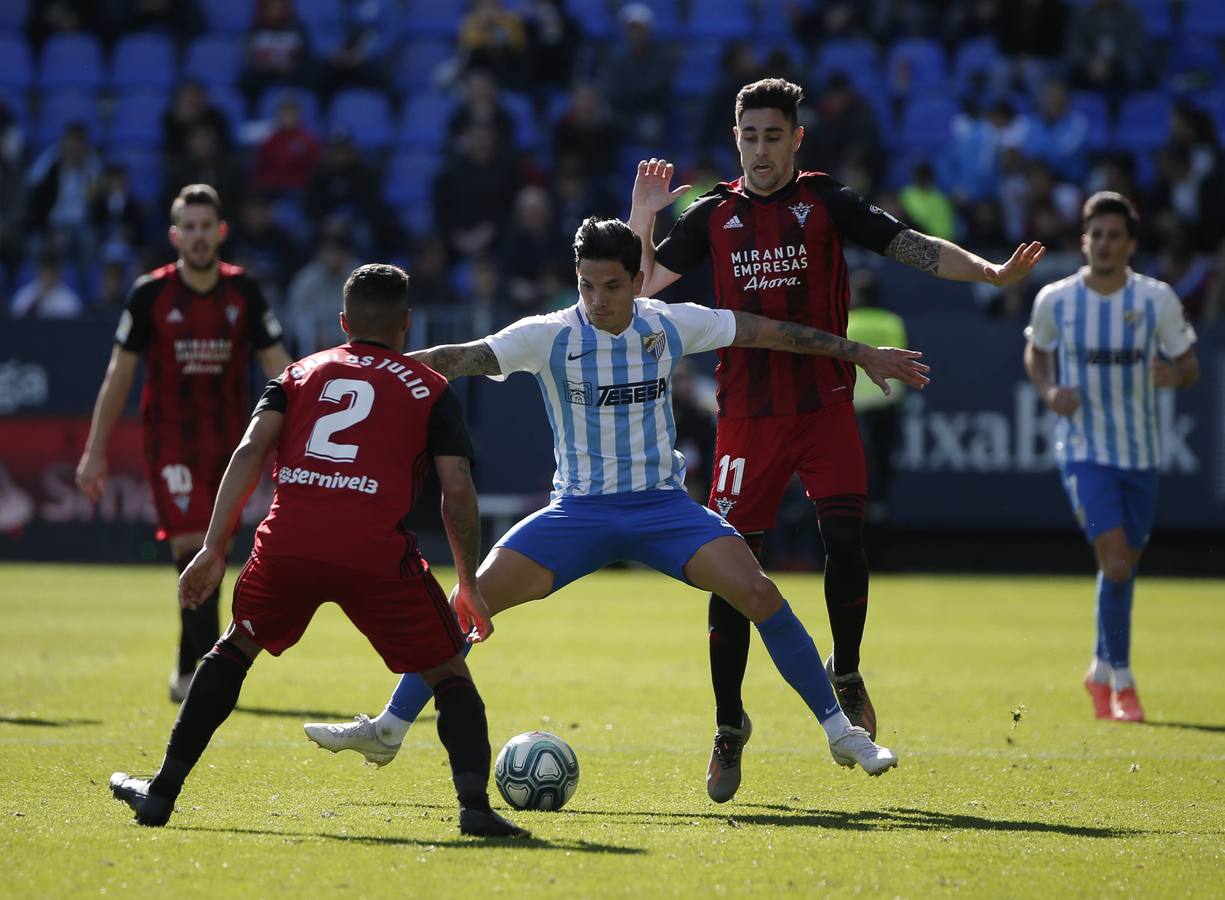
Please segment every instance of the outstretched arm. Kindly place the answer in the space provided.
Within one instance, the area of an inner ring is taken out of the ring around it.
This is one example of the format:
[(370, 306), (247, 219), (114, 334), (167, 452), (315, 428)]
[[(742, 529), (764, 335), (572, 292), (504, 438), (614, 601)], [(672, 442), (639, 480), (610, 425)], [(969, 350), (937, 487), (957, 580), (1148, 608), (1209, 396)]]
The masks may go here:
[(873, 382), (887, 395), (891, 392), (885, 379), (896, 378), (913, 387), (921, 389), (930, 381), (926, 373), (930, 371), (930, 367), (916, 361), (923, 356), (921, 352), (894, 348), (878, 348), (796, 323), (779, 321), (747, 312), (734, 311), (737, 330), (732, 346), (823, 356), (847, 360), (861, 367)]
[(657, 212), (669, 206), (689, 189), (690, 185), (683, 185), (675, 189), (670, 189), (670, 182), (674, 172), (674, 165), (662, 159), (640, 160), (633, 188), (630, 217), (627, 223), (642, 242), (641, 265), (644, 276), (642, 296), (653, 297), (678, 279), (680, 275), (656, 263), (653, 239), (655, 217)]
[(886, 248), (885, 256), (946, 280), (984, 282), (999, 287), (1006, 286), (1025, 278), (1044, 254), (1045, 247), (1037, 242), (1020, 245), (1009, 260), (1001, 265), (992, 264), (952, 242), (923, 234), (912, 229), (905, 229), (896, 235)]
[(453, 602), (460, 626), (470, 642), (479, 642), (489, 637), (493, 630), (489, 611), (478, 587), (476, 576), (481, 541), (479, 511), (477, 493), (471, 478), (471, 467), (468, 459), (461, 456), (437, 456), (435, 460), (442, 496), (442, 516), (457, 571), (458, 583)]
[(466, 376), (491, 375), (502, 375), (498, 359), (484, 339), (463, 344), (444, 345), (412, 352), (406, 355), (426, 365), (449, 379)]

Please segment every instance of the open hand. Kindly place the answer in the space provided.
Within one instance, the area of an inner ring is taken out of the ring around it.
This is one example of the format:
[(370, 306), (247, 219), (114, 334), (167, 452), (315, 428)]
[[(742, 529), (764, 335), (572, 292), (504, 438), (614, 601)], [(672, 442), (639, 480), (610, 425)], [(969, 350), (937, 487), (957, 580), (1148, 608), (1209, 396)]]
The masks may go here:
[(1045, 248), (1039, 241), (1020, 245), (1009, 260), (1001, 266), (991, 264), (985, 265), (983, 271), (986, 282), (998, 287), (1008, 286), (1023, 279), (1044, 256)]
[(182, 609), (194, 609), (201, 605), (219, 586), (225, 571), (225, 560), (223, 554), (205, 547), (198, 551), (181, 575), (179, 581), (179, 601)]
[(632, 193), (632, 207), (636, 212), (654, 214), (669, 206), (690, 189), (691, 185), (683, 185), (673, 190), (668, 189), (675, 170), (674, 165), (663, 159), (652, 159), (639, 162)]
[(871, 348), (859, 365), (869, 377), (887, 396), (891, 394), (891, 389), (886, 380), (890, 378), (900, 380), (912, 387), (922, 390), (930, 381), (928, 374), (930, 367), (917, 361), (924, 355), (919, 351), (909, 350), (887, 347)]

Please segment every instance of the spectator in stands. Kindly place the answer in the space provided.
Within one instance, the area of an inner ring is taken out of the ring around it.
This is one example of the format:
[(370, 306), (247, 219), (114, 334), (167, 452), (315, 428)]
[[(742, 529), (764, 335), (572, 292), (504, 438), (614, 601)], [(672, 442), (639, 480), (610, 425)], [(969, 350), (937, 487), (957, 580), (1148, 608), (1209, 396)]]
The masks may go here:
[(566, 10), (564, 0), (532, 0), (523, 7), (521, 12), (527, 37), (530, 84), (535, 89), (564, 89), (571, 84), (577, 52), (582, 42), (582, 34), (579, 26)]
[(126, 247), (118, 244), (104, 244), (101, 251), (101, 265), (97, 274), (96, 285), (92, 302), (94, 307), (108, 313), (117, 314), (126, 306), (129, 296), (132, 279), (132, 255)]
[(793, 35), (805, 46), (818, 47), (828, 41), (863, 37), (867, 36), (864, 14), (868, 5), (850, 0), (830, 0), (817, 4), (788, 4), (788, 13), (791, 18)]
[[(334, 344), (338, 334), (337, 315), (345, 282), (349, 275), (361, 262), (351, 253), (348, 235), (344, 229), (334, 227), (325, 231), (319, 242), (314, 258), (295, 274), (288, 288), (288, 314), (285, 321), (293, 323), (298, 354), (303, 355)], [(414, 273), (413, 280), (414, 305), (417, 301), (417, 279)]]
[(623, 40), (615, 47), (602, 72), (602, 92), (608, 100), (618, 125), (631, 141), (643, 144), (663, 143), (671, 112), (674, 61), (671, 48), (654, 39), (654, 13), (645, 3), (629, 3), (619, 13), (623, 29)]
[(1005, 232), (1003, 208), (997, 198), (985, 197), (970, 204), (965, 215), (967, 223), (964, 243), (966, 247), (984, 258), (991, 258), (1007, 254), (1015, 246)]
[(450, 251), (456, 257), (472, 257), (492, 251), (509, 216), (514, 196), (520, 185), (518, 167), (508, 162), (495, 132), (488, 127), (477, 126), (470, 129), (457, 143), (460, 152), (447, 163), (434, 179), (433, 190), (434, 221), (447, 243)]
[[(504, 320), (508, 321), (519, 316), (513, 310), (506, 289), (505, 279), (496, 259), (491, 254), (479, 253), (472, 259), (467, 273), (468, 279), (467, 289), (465, 295), (466, 302), (480, 314), (489, 317), (500, 325)], [(477, 332), (484, 330), (478, 327)]]
[(125, 32), (155, 31), (170, 35), (180, 43), (184, 43), (190, 38), (204, 30), (206, 24), (195, 0), (128, 0), (122, 6), (126, 7), (126, 14), (123, 26)]
[[(563, 234), (574, 234), (583, 220), (595, 210), (619, 209), (622, 201), (602, 180), (589, 176), (582, 160), (570, 155), (556, 157), (552, 181), (553, 205), (559, 228)], [(665, 218), (660, 215), (657, 220)]]
[(1068, 88), (1062, 80), (1052, 79), (1044, 86), (1038, 114), (1029, 120), (1022, 147), (1026, 154), (1049, 165), (1060, 177), (1073, 180), (1082, 180), (1087, 172), (1086, 144), (1089, 138), (1089, 121), (1082, 112), (1070, 108)]
[(357, 87), (383, 90), (387, 89), (387, 78), (383, 63), (394, 39), (393, 28), (386, 4), (377, 0), (366, 0), (366, 2), (346, 4), (344, 8), (346, 18), (337, 40), (324, 51), (315, 51), (322, 56), (323, 87), (326, 94), (330, 95), (338, 90)]
[(699, 135), (701, 144), (708, 146), (723, 146), (728, 140), (735, 122), (729, 111), (734, 110), (736, 97), (743, 86), (759, 79), (761, 69), (754, 42), (746, 38), (729, 42), (724, 48), (717, 80), (705, 98)]
[(956, 218), (952, 203), (936, 183), (934, 170), (930, 162), (923, 161), (914, 166), (911, 182), (900, 190), (899, 201), (906, 218), (921, 232), (948, 240), (956, 238)]
[(551, 199), (544, 187), (529, 185), (520, 189), (514, 200), (514, 215), (499, 243), (497, 259), (506, 283), (505, 292), (518, 317), (550, 309), (553, 299), (563, 292), (573, 292), (574, 272), (573, 256), (563, 234), (557, 229)]
[(78, 293), (63, 281), (60, 257), (52, 250), (45, 250), (38, 258), (35, 280), (17, 289), (11, 304), (10, 313), (13, 318), (33, 318), (56, 319), (76, 318), (83, 313), (84, 305)]
[(1197, 168), (1192, 146), (1174, 139), (1161, 150), (1158, 159), (1158, 183), (1154, 198), (1158, 209), (1171, 211), (1186, 226), (1192, 247), (1199, 252), (1214, 252), (1225, 237), (1225, 226), (1222, 222), (1223, 212), (1221, 206), (1225, 191), (1220, 168)]
[(528, 48), (527, 32), (523, 21), (518, 13), (504, 8), (500, 0), (475, 0), (470, 11), (460, 23), (458, 45), (465, 70), (473, 68), (485, 68), (495, 73), (499, 84), (517, 86), (523, 84), (528, 66), (527, 52)]
[(116, 245), (128, 252), (142, 243), (145, 236), (146, 213), (138, 199), (131, 193), (127, 168), (122, 164), (108, 163), (105, 167), (101, 186), (93, 200), (90, 216), (95, 233), (102, 246)]
[(315, 222), (339, 215), (344, 217), (353, 229), (353, 241), (360, 255), (367, 256), (373, 252), (376, 241), (382, 247), (390, 244), (385, 239), (384, 230), (390, 227), (391, 217), (384, 217), (379, 194), (379, 182), (371, 167), (365, 164), (357, 147), (347, 129), (339, 128), (332, 132), (308, 185), (306, 199), (306, 210)]
[(268, 87), (276, 85), (303, 85), (308, 83), (308, 46), (307, 35), (294, 10), (291, 0), (256, 0), (255, 22), (246, 39), (245, 69), (239, 82), (250, 104), (254, 104), (258, 95)]
[(290, 233), (276, 221), (272, 204), (268, 197), (257, 192), (247, 194), (241, 203), (239, 217), (233, 224), (227, 244), (229, 256), (237, 263), (246, 267), (251, 275), (261, 282), (271, 298), (279, 298), (299, 262), (298, 252)]
[(1195, 322), (1205, 318), (1205, 314), (1216, 283), (1225, 277), (1225, 271), (1216, 271), (1213, 258), (1209, 255), (1196, 253), (1187, 230), (1177, 224), (1164, 238), (1154, 276), (1170, 285), (1181, 300), (1188, 318)]
[(834, 71), (812, 108), (816, 117), (812, 127), (807, 129), (801, 149), (801, 167), (836, 173), (848, 163), (860, 163), (868, 169), (873, 183), (878, 183), (883, 173), (885, 154), (879, 126), (872, 106), (852, 85), (845, 73)]
[(304, 192), (322, 152), (322, 141), (304, 124), (300, 100), (288, 94), (279, 101), (276, 111), (275, 129), (258, 148), (252, 174), (252, 182), (257, 189), (275, 195), (283, 194), (300, 195)]
[(1107, 92), (1116, 97), (1125, 91), (1142, 86), (1148, 79), (1148, 54), (1145, 44), (1145, 29), (1141, 13), (1126, 0), (1093, 0), (1073, 12), (1067, 34), (1066, 49), (1073, 79), (1079, 87)]
[(75, 121), (67, 125), (59, 142), (47, 150), (35, 161), (28, 174), (28, 201), (26, 211), (26, 225), (35, 248), (49, 246), (76, 265), (79, 277), (92, 266), (97, 245), (90, 218), (90, 208), (95, 194), (101, 185), (102, 162), (92, 147), (85, 126)]
[(506, 146), (515, 146), (516, 121), (501, 99), (498, 82), (493, 71), (487, 68), (470, 68), (463, 78), (463, 95), (448, 121), (447, 134), (453, 140), (474, 126), (481, 126), (492, 129)]
[(571, 93), (570, 106), (556, 124), (553, 136), (554, 159), (568, 156), (580, 161), (588, 175), (601, 178), (611, 175), (616, 167), (620, 142), (620, 132), (602, 96), (592, 85), (578, 84)]
[(213, 186), (220, 196), (238, 198), (245, 194), (246, 178), (238, 163), (225, 149), (221, 136), (213, 124), (200, 124), (193, 128), (189, 134), (184, 158), (167, 166), (163, 194), (164, 200), (160, 208), (168, 210), (182, 187), (189, 184), (203, 183)]
[(1005, 151), (1019, 146), (1024, 137), (1025, 123), (1008, 100), (997, 100), (985, 115), (980, 114), (973, 101), (967, 102), (964, 111), (955, 117), (951, 126), (950, 142), (940, 158), (945, 182), (950, 185), (955, 202), (960, 206), (998, 194), (1002, 173), (1002, 158)]
[(452, 306), (459, 302), (450, 280), (446, 242), (432, 234), (423, 237), (415, 246), (410, 269), (411, 287), (414, 306)]
[(91, 0), (39, 0), (29, 4), (30, 8), (26, 21), (26, 30), (32, 44), (40, 49), (47, 37), (56, 34), (82, 32), (105, 36), (108, 30), (104, 4)]
[(188, 155), (188, 145), (191, 133), (200, 126), (207, 126), (213, 129), (224, 152), (230, 149), (229, 123), (223, 112), (211, 103), (206, 88), (197, 81), (184, 81), (178, 86), (172, 103), (163, 115), (162, 122), (163, 140), (162, 151), (175, 161), (181, 160)]
[(1031, 61), (1046, 63), (1057, 59), (1062, 54), (1068, 19), (1068, 4), (1063, 0), (1007, 0), (1002, 6), (999, 18), (999, 28), (996, 36), (1001, 53), (1015, 61)]

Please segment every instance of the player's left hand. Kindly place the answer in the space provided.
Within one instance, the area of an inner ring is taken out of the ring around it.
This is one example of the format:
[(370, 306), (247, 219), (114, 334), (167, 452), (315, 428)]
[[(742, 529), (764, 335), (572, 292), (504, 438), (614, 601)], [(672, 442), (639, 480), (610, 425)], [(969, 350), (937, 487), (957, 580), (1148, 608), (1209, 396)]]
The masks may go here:
[(983, 267), (984, 281), (997, 287), (1008, 286), (1024, 278), (1044, 256), (1045, 248), (1039, 241), (1020, 245), (1009, 260), (1003, 266), (990, 264)]
[(489, 609), (478, 587), (474, 585), (467, 588), (459, 584), (454, 591), (453, 606), (461, 630), (466, 635), (467, 643), (477, 643), (486, 640), (494, 631)]
[(652, 215), (669, 206), (682, 196), (691, 186), (686, 184), (670, 191), (670, 185), (675, 169), (673, 164), (664, 159), (651, 158), (639, 162), (632, 192), (631, 205), (636, 210), (644, 210)]
[(225, 569), (225, 560), (223, 554), (203, 547), (191, 561), (180, 577), (179, 582), (179, 601), (182, 608), (194, 609), (201, 605), (217, 588), (223, 577)]
[(927, 374), (931, 367), (917, 361), (924, 355), (919, 351), (907, 350), (889, 347), (871, 348), (858, 363), (869, 377), (887, 396), (891, 394), (891, 389), (886, 380), (890, 378), (901, 380), (906, 384), (917, 389), (922, 389), (931, 381)]

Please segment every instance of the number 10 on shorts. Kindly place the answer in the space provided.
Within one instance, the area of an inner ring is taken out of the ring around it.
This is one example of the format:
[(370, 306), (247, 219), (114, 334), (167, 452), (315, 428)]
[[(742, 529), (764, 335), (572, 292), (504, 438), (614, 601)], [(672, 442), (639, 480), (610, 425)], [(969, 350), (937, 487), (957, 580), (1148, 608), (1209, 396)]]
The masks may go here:
[(735, 495), (740, 495), (743, 479), (745, 461), (743, 457), (732, 459), (730, 455), (725, 455), (718, 461), (718, 478), (715, 492), (722, 493), (727, 493), (727, 487), (729, 472), (732, 476), (730, 494)]

